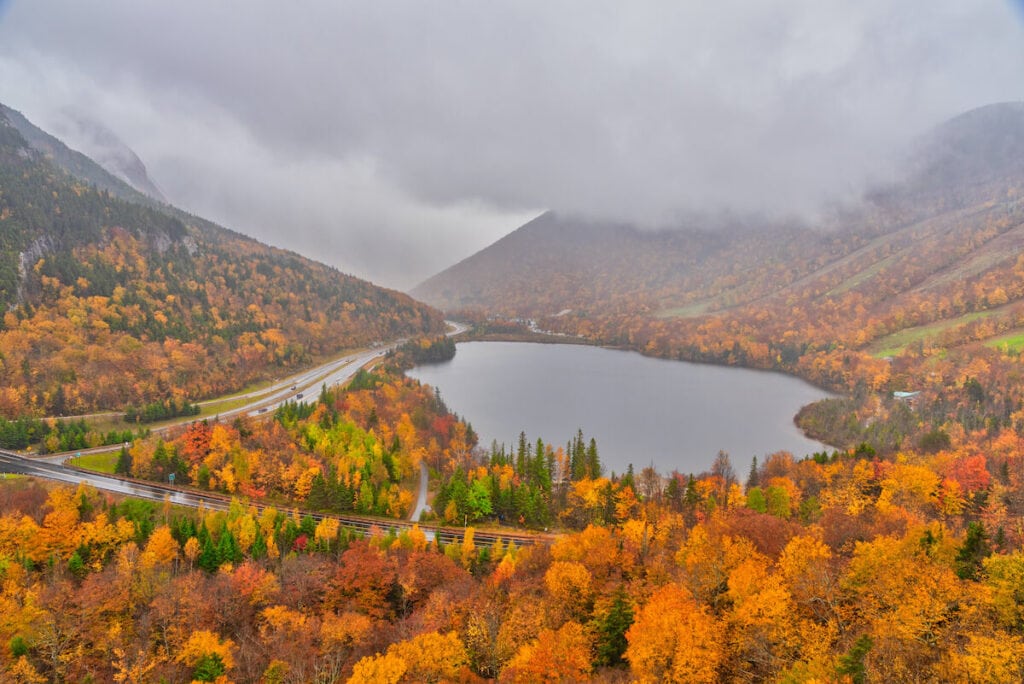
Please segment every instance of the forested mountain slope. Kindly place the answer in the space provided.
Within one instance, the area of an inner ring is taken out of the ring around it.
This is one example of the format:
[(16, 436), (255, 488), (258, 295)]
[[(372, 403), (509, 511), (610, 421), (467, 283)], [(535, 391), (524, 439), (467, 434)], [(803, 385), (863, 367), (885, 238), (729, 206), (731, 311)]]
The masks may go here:
[(825, 225), (694, 220), (674, 231), (643, 231), (623, 225), (605, 225), (548, 212), (489, 247), (421, 284), (412, 294), (448, 310), (475, 308), (491, 313), (539, 318), (573, 310), (550, 324), (590, 335), (597, 319), (641, 316), (660, 322), (715, 316), (745, 320), (772, 309), (773, 334), (826, 320), (816, 338), (855, 336), (848, 341), (861, 345), (905, 327), (1000, 306), (1020, 295), (1010, 292), (1024, 218), (1024, 103), (1005, 103), (975, 110), (942, 125), (916, 145), (902, 182), (872, 191), (862, 204), (828, 218)]
[(321, 355), (383, 339), (442, 329), (440, 314), (405, 295), (380, 288), (284, 250), (275, 249), (148, 199), (50, 137), (45, 155), (25, 139), (6, 108), (0, 111), (0, 305), (4, 314), (0, 334), (0, 415), (73, 413), (97, 409), (113, 409), (166, 397), (193, 399), (231, 390), (273, 372), (302, 365)]

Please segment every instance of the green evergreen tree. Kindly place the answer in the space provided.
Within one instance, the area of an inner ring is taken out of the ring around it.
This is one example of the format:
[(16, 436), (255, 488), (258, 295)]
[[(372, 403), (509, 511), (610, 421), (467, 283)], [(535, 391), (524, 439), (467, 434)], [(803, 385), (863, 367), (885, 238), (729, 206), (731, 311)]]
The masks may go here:
[(992, 553), (987, 534), (980, 522), (971, 522), (968, 526), (964, 542), (958, 551), (956, 558), (957, 574), (961, 579), (970, 580), (979, 580), (983, 560)]
[(226, 668), (219, 654), (213, 653), (202, 655), (196, 665), (193, 674), (193, 681), (210, 682), (214, 682), (226, 673)]
[(262, 532), (261, 528), (257, 526), (255, 536), (250, 551), (251, 557), (255, 560), (260, 560), (266, 557), (268, 552), (267, 544)]
[(626, 634), (634, 619), (633, 609), (624, 589), (621, 584), (614, 594), (611, 605), (607, 613), (595, 622), (595, 631), (597, 635), (594, 664), (598, 666), (614, 666), (623, 662), (623, 655), (628, 645)]
[(474, 521), (491, 515), (493, 509), (490, 494), (489, 477), (475, 480), (469, 489), (467, 496), (467, 509), (470, 516)]
[(867, 674), (864, 660), (873, 645), (873, 641), (869, 635), (863, 634), (847, 653), (840, 656), (836, 671), (837, 677), (842, 678), (848, 675), (852, 684), (864, 684), (867, 680)]
[(603, 470), (598, 454), (596, 440), (592, 437), (586, 451), (586, 476), (590, 478), (598, 478), (602, 476)]
[(226, 526), (221, 530), (215, 553), (218, 567), (225, 563), (236, 563), (241, 561), (243, 556), (236, 540), (232, 532)]
[(215, 572), (220, 566), (220, 562), (217, 545), (215, 546), (208, 532), (205, 536), (201, 536), (197, 538), (200, 543), (201, 547), (200, 553), (197, 559), (197, 566), (202, 569), (210, 573)]
[(121, 448), (114, 470), (115, 474), (130, 475), (132, 466), (132, 458), (126, 446)]
[(677, 473), (674, 472), (670, 478), (665, 490), (665, 498), (673, 512), (681, 512), (683, 499), (683, 487), (680, 483), (680, 479)]
[(68, 569), (71, 574), (78, 578), (84, 577), (87, 572), (87, 569), (81, 555), (76, 550), (68, 560)]
[(747, 490), (759, 486), (760, 482), (758, 466), (758, 460), (756, 456), (753, 456), (751, 466), (745, 486)]

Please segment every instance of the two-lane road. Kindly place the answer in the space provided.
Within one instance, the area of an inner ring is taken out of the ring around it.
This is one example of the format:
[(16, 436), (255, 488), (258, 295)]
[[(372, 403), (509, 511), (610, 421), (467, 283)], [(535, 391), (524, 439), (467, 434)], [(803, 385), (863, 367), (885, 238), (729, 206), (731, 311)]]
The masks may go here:
[[(173, 503), (189, 506), (203, 505), (208, 508), (227, 508), (226, 498), (159, 484), (152, 484), (64, 467), (64, 462), (79, 454), (99, 453), (120, 450), (121, 444), (40, 456), (26, 455), (0, 450), (0, 471), (30, 475), (77, 485), (83, 481), (98, 489), (144, 498), (163, 501), (168, 498)], [(349, 382), (360, 370), (376, 361), (407, 340), (401, 339), (388, 345), (353, 353), (278, 381), (266, 388), (245, 393), (237, 397), (251, 400), (241, 406), (218, 413), (219, 418), (224, 419), (244, 414), (269, 412), (292, 400), (306, 401), (316, 399), (322, 386), (332, 387)], [(410, 519), (416, 521), (427, 505), (428, 491), (428, 474), (425, 465), (421, 465), (421, 476), (417, 500)], [(456, 336), (468, 330), (468, 326), (447, 320), (448, 328), (447, 336)], [(188, 418), (151, 430), (158, 434), (175, 428), (196, 419)], [(218, 400), (211, 400), (200, 404), (208, 404)]]
[[(97, 489), (142, 499), (211, 510), (228, 510), (231, 500), (229, 496), (122, 478), (70, 468), (65, 466), (32, 460), (0, 449), (0, 473), (16, 473), (76, 485), (83, 482)], [(344, 527), (366, 534), (373, 534), (377, 531), (401, 532), (410, 530), (414, 522), (357, 515), (328, 515), (299, 509), (300, 513), (308, 515), (316, 521), (326, 518), (336, 519)], [(521, 546), (537, 543), (550, 543), (556, 536), (511, 532), (476, 531), (475, 538), (477, 545), (493, 544), (499, 537), (506, 543), (512, 541)], [(419, 526), (429, 539), (447, 543), (462, 541), (464, 529), (442, 527), (425, 524)], [(250, 501), (246, 503), (261, 511), (264, 505)]]

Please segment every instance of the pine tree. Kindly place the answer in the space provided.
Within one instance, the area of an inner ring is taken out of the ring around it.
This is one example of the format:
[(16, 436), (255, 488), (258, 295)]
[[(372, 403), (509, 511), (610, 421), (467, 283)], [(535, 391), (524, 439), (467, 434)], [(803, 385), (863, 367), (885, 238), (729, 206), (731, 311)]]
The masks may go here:
[(218, 549), (214, 544), (208, 532), (204, 535), (205, 525), (201, 530), (198, 539), (201, 545), (201, 550), (198, 558), (196, 562), (198, 567), (208, 572), (213, 573), (220, 567), (220, 561), (218, 555)]
[(592, 478), (597, 478), (601, 477), (603, 470), (598, 454), (596, 440), (591, 437), (586, 453), (586, 467), (587, 477)]
[(595, 653), (595, 664), (599, 666), (613, 666), (621, 663), (623, 654), (628, 646), (626, 634), (634, 619), (633, 609), (622, 585), (620, 585), (614, 594), (611, 605), (607, 613), (595, 622), (595, 631), (597, 635)]
[(265, 538), (264, 537), (261, 528), (257, 526), (255, 536), (250, 551), (251, 556), (255, 560), (259, 560), (266, 557), (268, 550)]
[(128, 447), (122, 447), (114, 469), (115, 474), (130, 475), (132, 466), (132, 458), (127, 448)]
[(219, 566), (225, 563), (236, 563), (241, 561), (243, 556), (233, 533), (225, 526), (221, 531), (219, 540), (215, 551), (218, 565)]
[(865, 634), (859, 638), (850, 651), (840, 657), (836, 673), (841, 679), (844, 675), (848, 675), (852, 684), (863, 684), (868, 680), (864, 660), (873, 645), (873, 641), (869, 635)]
[(982, 566), (982, 561), (992, 553), (987, 534), (983, 526), (977, 522), (971, 522), (968, 526), (965, 540), (958, 552), (956, 557), (957, 569), (957, 575), (962, 579), (977, 580)]
[(745, 486), (746, 491), (758, 486), (760, 483), (759, 479), (758, 462), (757, 457), (753, 456), (751, 466)]

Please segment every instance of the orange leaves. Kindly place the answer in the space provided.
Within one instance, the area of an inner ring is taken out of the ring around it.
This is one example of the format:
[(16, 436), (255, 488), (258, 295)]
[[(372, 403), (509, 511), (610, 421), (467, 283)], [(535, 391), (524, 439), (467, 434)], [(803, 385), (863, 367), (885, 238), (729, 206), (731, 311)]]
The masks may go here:
[(678, 585), (669, 583), (656, 590), (641, 609), (626, 635), (629, 644), (625, 656), (639, 682), (685, 681), (690, 682), (718, 682), (718, 671), (726, 655), (723, 646), (725, 626), (694, 600), (691, 594)]
[(52, 489), (46, 503), (51, 511), (46, 514), (35, 547), (32, 551), (32, 557), (41, 561), (54, 555), (63, 560), (67, 560), (79, 544), (80, 532), (78, 528), (79, 513), (72, 488), (59, 487)]
[(265, 637), (268, 632), (282, 632), (287, 635), (297, 633), (306, 627), (309, 618), (304, 614), (280, 605), (276, 605), (263, 609), (260, 614), (263, 622), (261, 629)]
[(780, 659), (786, 663), (798, 646), (799, 638), (793, 601), (779, 574), (770, 572), (770, 568), (763, 558), (751, 557), (740, 562), (729, 575), (727, 596), (733, 607), (726, 617), (734, 629), (731, 634), (732, 647), (746, 661), (758, 663), (765, 673), (778, 669)]
[(212, 435), (212, 429), (207, 421), (194, 421), (187, 426), (182, 436), (176, 440), (180, 455), (191, 465), (197, 465), (209, 454)]
[(726, 582), (732, 571), (743, 560), (759, 555), (750, 541), (743, 537), (733, 537), (725, 535), (710, 536), (707, 525), (699, 524), (690, 531), (689, 536), (677, 554), (675, 559), (684, 571), (684, 581), (694, 597), (703, 603), (714, 605), (721, 595)]
[(973, 494), (981, 490), (988, 488), (991, 482), (991, 477), (988, 471), (985, 455), (978, 454), (959, 458), (950, 464), (947, 470), (948, 475), (958, 483), (962, 492), (968, 495)]
[[(227, 235), (213, 236), (206, 231), (174, 227), (169, 251), (161, 253), (144, 235), (150, 230), (167, 231), (167, 218), (155, 212), (123, 204), (115, 206), (88, 190), (83, 197), (68, 193), (75, 201), (91, 205), (86, 215), (122, 218), (125, 228), (101, 228), (60, 241), (60, 253), (37, 261), (29, 272), (24, 294), (30, 299), (0, 332), (0, 345), (12, 367), (0, 370), (0, 386), (14, 388), (21, 401), (8, 415), (48, 412), (47, 402), (56, 384), (63, 381), (69, 396), (76, 396), (73, 410), (119, 409), (130, 403), (141, 405), (167, 395), (197, 398), (226, 393), (324, 355), (405, 334), (422, 334), (441, 327), (440, 315), (400, 293), (385, 291), (315, 263), (298, 260), (282, 264), (280, 255)], [(77, 371), (74, 380), (60, 379), (65, 367)], [(31, 374), (20, 373), (23, 361), (37, 371)], [(15, 304), (11, 290), (3, 309)]]
[(154, 568), (171, 565), (178, 558), (179, 548), (177, 541), (173, 538), (170, 528), (165, 525), (161, 525), (152, 532), (143, 552), (140, 558), (140, 565), (144, 568)]
[(841, 588), (855, 593), (856, 599), (851, 608), (874, 629), (875, 633), (897, 642), (920, 641), (933, 644), (937, 637), (937, 632), (957, 608), (961, 593), (956, 576), (948, 566), (938, 564), (917, 552), (921, 548), (915, 539), (900, 540), (890, 537), (879, 537), (870, 542), (857, 543), (847, 571), (840, 583)]
[(192, 633), (176, 656), (175, 660), (194, 668), (204, 657), (217, 656), (223, 664), (225, 669), (229, 670), (234, 667), (234, 657), (235, 643), (229, 639), (223, 639), (215, 633), (207, 630), (199, 630)]
[(876, 505), (879, 511), (888, 513), (898, 508), (908, 513), (922, 515), (934, 509), (940, 478), (932, 469), (924, 465), (901, 459), (886, 470), (885, 475), (881, 482), (881, 491)]
[(822, 621), (834, 618), (832, 612), (837, 601), (836, 590), (837, 579), (832, 566), (833, 554), (823, 542), (814, 536), (802, 535), (792, 538), (783, 551), (778, 561), (778, 568), (791, 595), (805, 615), (813, 616)]
[(585, 607), (592, 595), (592, 577), (589, 571), (580, 563), (573, 561), (554, 561), (545, 574), (544, 580), (545, 586), (557, 605), (571, 615), (584, 615)]
[(573, 561), (582, 564), (593, 576), (603, 579), (607, 577), (618, 567), (619, 561), (618, 545), (609, 529), (591, 525), (581, 532), (559, 537), (552, 546), (552, 557), (557, 561)]
[(328, 613), (324, 615), (320, 631), (320, 637), (323, 649), (327, 651), (345, 648), (352, 648), (362, 643), (372, 632), (375, 626), (374, 621), (364, 614), (353, 612), (344, 612), (339, 615)]
[(266, 605), (277, 598), (280, 591), (280, 584), (277, 578), (273, 573), (251, 561), (245, 561), (232, 571), (230, 576), (232, 587), (253, 606)]
[(366, 542), (356, 542), (342, 554), (340, 563), (331, 582), (325, 601), (328, 606), (360, 612), (377, 619), (384, 618), (391, 614), (392, 608), (389, 599), (397, 581), (395, 560), (389, 557)]
[(500, 677), (501, 682), (529, 683), (538, 682), (575, 682), (587, 679), (591, 671), (591, 640), (583, 626), (576, 622), (570, 621), (565, 623), (557, 630), (546, 629), (541, 631), (538, 638), (521, 647), (510, 661)]
[(427, 632), (410, 640), (391, 645), (384, 655), (369, 656), (356, 663), (349, 681), (354, 684), (378, 684), (407, 682), (411, 683), (451, 681), (458, 679), (462, 669), (468, 661), (465, 647), (454, 631), (443, 635), (437, 632)]
[(1019, 635), (998, 631), (991, 634), (969, 634), (967, 642), (962, 649), (956, 649), (949, 653), (942, 671), (946, 681), (996, 682), (1019, 681), (1024, 670), (1024, 642)]

